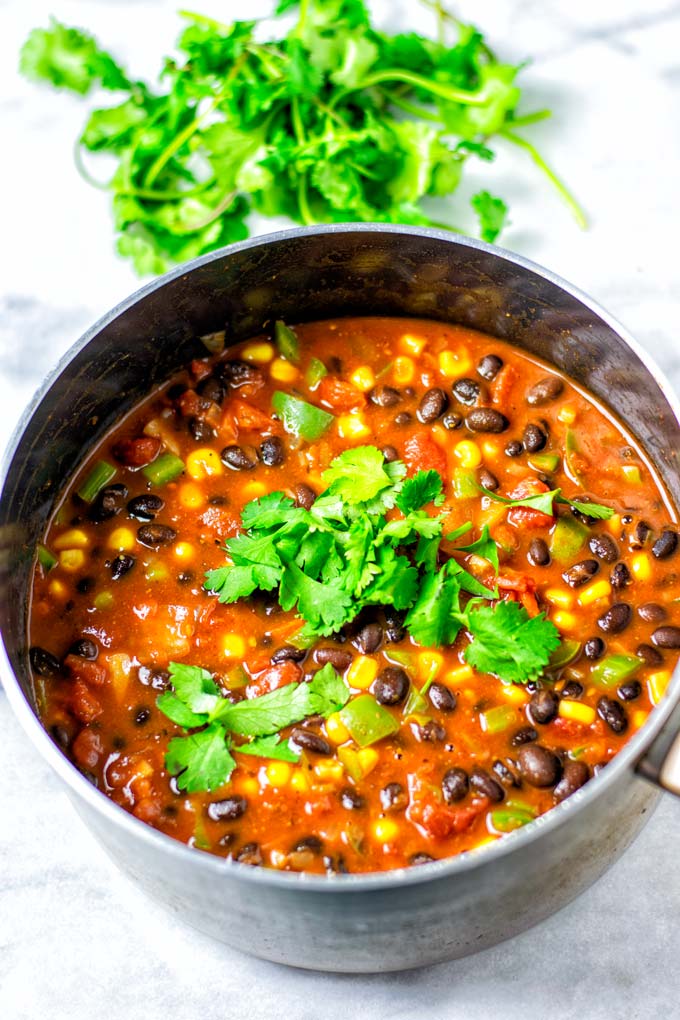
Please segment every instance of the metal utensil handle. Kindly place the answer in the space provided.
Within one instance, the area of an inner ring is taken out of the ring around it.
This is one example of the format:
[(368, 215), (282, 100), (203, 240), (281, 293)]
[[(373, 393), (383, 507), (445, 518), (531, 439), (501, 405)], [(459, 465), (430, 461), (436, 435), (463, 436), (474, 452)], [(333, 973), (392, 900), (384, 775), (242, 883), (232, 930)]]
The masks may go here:
[(637, 771), (639, 775), (670, 793), (680, 797), (680, 705), (674, 711), (657, 737), (637, 765)]

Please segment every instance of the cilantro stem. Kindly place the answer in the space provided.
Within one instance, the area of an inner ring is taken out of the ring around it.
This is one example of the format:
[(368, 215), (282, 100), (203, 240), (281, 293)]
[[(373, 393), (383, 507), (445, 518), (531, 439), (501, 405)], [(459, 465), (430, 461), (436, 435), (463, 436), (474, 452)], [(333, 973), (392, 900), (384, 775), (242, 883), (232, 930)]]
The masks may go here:
[(586, 229), (589, 224), (584, 210), (565, 184), (552, 168), (547, 164), (534, 145), (527, 140), (506, 129), (502, 129), (499, 134), (507, 140), (526, 151), (534, 163), (547, 177), (570, 209), (577, 223), (581, 229)]
[(218, 102), (218, 96), (209, 101), (207, 107), (201, 115), (197, 116), (188, 124), (158, 156), (144, 177), (144, 184), (146, 188), (150, 188), (158, 176), (170, 160), (196, 132), (208, 115), (214, 111)]
[(544, 109), (515, 117), (514, 114), (509, 123), (512, 128), (531, 125), (542, 121), (548, 119), (552, 116), (552, 112), (548, 109)]
[[(297, 192), (297, 197), (300, 214), (303, 224), (310, 225), (314, 223), (315, 219), (311, 211), (308, 200), (306, 170), (298, 171)], [(299, 145), (305, 145), (307, 141), (300, 111), (299, 100), (296, 95), (291, 101), (291, 118), (296, 139)]]
[(383, 88), (382, 90), (390, 103), (417, 118), (423, 119), (440, 124), (441, 122), (441, 117), (433, 111), (427, 109), (409, 101), (401, 97), (398, 93), (392, 92), (388, 89)]
[(310, 0), (301, 0), (300, 5), (300, 10), (298, 22), (295, 31), (299, 36), (305, 29), (310, 4)]
[(348, 94), (352, 92), (382, 84), (383, 82), (398, 81), (430, 93), (448, 101), (473, 106), (485, 106), (489, 99), (489, 91), (483, 88), (473, 91), (465, 90), (431, 80), (412, 72), (395, 69), (387, 69), (367, 76), (359, 83), (355, 87), (346, 89), (336, 94), (331, 101), (334, 105)]

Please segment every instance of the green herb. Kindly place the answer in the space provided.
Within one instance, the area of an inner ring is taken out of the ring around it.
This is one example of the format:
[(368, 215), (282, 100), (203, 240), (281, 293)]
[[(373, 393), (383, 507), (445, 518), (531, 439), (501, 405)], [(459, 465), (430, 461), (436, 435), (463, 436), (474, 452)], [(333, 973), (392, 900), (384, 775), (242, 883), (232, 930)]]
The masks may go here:
[(87, 477), (81, 484), (76, 493), (79, 498), (85, 502), (92, 503), (100, 492), (115, 476), (117, 472), (115, 467), (105, 461), (99, 461), (95, 465)]
[(465, 650), (466, 661), (479, 671), (494, 674), (502, 680), (515, 683), (537, 678), (543, 671), (551, 654), (559, 646), (560, 638), (556, 627), (541, 614), (531, 618), (523, 607), (516, 603), (501, 601), (494, 607), (481, 607), (467, 613), (465, 624), (474, 639)]
[(298, 339), (294, 331), (281, 320), (275, 321), (275, 335), (277, 347), (280, 355), (296, 365), (299, 361), (300, 352)]
[(272, 405), (278, 416), (282, 419), (285, 430), (308, 441), (315, 441), (326, 431), (334, 419), (332, 414), (305, 401), (277, 390), (272, 397)]
[(283, 740), (276, 734), (261, 737), (257, 737), (247, 743), (239, 745), (235, 750), (240, 753), (297, 763), (300, 759), (300, 753), (293, 750), (288, 740)]
[[(105, 154), (117, 164), (109, 182), (96, 185), (111, 191), (118, 250), (141, 274), (162, 272), (173, 264), (248, 236), (246, 217), (253, 209), (267, 216), (285, 215), (299, 222), (378, 221), (442, 226), (428, 211), (430, 200), (456, 193), (468, 160), (493, 161), (496, 137), (521, 148), (564, 197), (582, 225), (584, 214), (532, 144), (516, 132), (549, 113), (517, 114), (521, 93), (516, 81), (523, 66), (500, 63), (477, 29), (447, 16), (439, 4), (440, 32), (437, 42), (414, 32), (395, 35), (375, 29), (362, 0), (303, 0), (297, 22), (284, 35), (274, 20), (265, 42), (256, 20), (225, 24), (200, 14), (181, 12), (185, 24), (174, 56), (164, 59), (157, 84), (135, 81), (88, 33), (52, 22), (31, 32), (21, 52), (20, 69), (27, 78), (84, 96), (101, 87), (118, 92), (117, 104), (92, 109), (78, 142), (78, 168), (94, 184), (82, 154)], [(483, 189), (471, 198), (483, 238), (494, 241), (506, 220), (506, 204)], [(280, 2), (277, 15), (297, 5)], [(452, 27), (458, 38), (445, 38)]]
[(550, 516), (554, 515), (554, 503), (557, 503), (570, 506), (578, 512), (593, 519), (610, 519), (615, 513), (614, 509), (600, 504), (584, 501), (573, 500), (562, 495), (562, 490), (558, 488), (547, 492), (534, 494), (518, 499), (510, 499), (483, 487), (481, 489), (485, 495), (497, 502), (505, 504), (508, 508), (517, 507), (523, 507), (532, 508)]
[(48, 573), (57, 564), (58, 560), (56, 556), (48, 549), (43, 545), (39, 544), (36, 549), (38, 562), (44, 573)]
[(236, 765), (225, 740), (224, 728), (216, 722), (199, 732), (170, 740), (165, 758), (165, 766), (170, 774), (176, 776), (179, 788), (188, 792), (211, 791), (220, 787), (227, 782)]

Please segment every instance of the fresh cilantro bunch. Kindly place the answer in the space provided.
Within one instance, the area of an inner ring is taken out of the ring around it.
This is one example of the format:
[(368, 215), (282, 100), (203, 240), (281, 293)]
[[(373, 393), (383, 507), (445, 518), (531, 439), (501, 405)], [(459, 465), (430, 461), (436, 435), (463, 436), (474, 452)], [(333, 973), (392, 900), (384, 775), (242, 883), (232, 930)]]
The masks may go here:
[[(545, 111), (518, 117), (520, 90), (515, 81), (522, 66), (499, 62), (477, 29), (440, 12), (443, 29), (454, 28), (455, 42), (434, 41), (414, 32), (394, 35), (375, 29), (363, 0), (280, 0), (276, 14), (298, 9), (298, 19), (285, 35), (274, 20), (272, 38), (262, 42), (259, 23), (250, 20), (225, 24), (199, 14), (181, 12), (187, 23), (178, 40), (176, 57), (166, 57), (156, 85), (134, 80), (91, 35), (53, 20), (47, 29), (34, 29), (21, 50), (20, 68), (27, 77), (84, 96), (100, 88), (120, 93), (121, 102), (92, 109), (79, 141), (79, 169), (91, 180), (81, 161), (83, 151), (113, 155), (118, 167), (105, 187), (112, 192), (118, 252), (132, 260), (139, 274), (163, 272), (171, 265), (247, 236), (246, 216), (252, 208), (267, 216), (286, 215), (298, 222), (373, 221), (433, 225), (425, 199), (455, 193), (468, 159), (494, 160), (490, 141), (496, 136), (522, 147), (549, 177), (583, 223), (581, 210), (529, 141), (516, 130), (550, 114)], [(483, 238), (493, 242), (504, 225), (507, 209), (502, 199), (482, 190), (471, 199)]]

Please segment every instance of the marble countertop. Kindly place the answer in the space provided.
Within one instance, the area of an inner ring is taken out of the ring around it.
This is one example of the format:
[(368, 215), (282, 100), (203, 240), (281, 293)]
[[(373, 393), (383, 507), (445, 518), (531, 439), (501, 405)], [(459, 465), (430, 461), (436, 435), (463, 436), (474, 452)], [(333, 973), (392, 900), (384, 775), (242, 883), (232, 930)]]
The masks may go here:
[[(679, 1014), (680, 804), (667, 796), (636, 843), (590, 893), (530, 932), (471, 959), (407, 974), (348, 978), (292, 971), (239, 955), (182, 926), (148, 901), (119, 875), (75, 815), (54, 778), (21, 732), (0, 690), (2, 785), (0, 823), (0, 1015), (5, 1020), (79, 1020), (102, 1014), (113, 1020), (181, 1017), (315, 1020), (360, 1015), (368, 1020), (479, 1020), (543, 1018), (554, 1020), (654, 1020)], [(597, 298), (629, 327), (680, 388), (680, 293), (676, 242), (680, 221), (677, 186), (680, 170), (680, 4), (671, 0), (507, 0), (461, 0), (456, 10), (486, 28), (493, 46), (510, 59), (535, 56), (523, 78), (526, 109), (549, 104), (557, 115), (532, 133), (589, 210), (591, 229), (580, 232), (564, 207), (518, 152), (502, 151), (493, 172), (493, 189), (510, 201), (512, 221), (503, 245), (549, 266)], [(77, 100), (33, 88), (15, 75), (17, 49), (28, 31), (51, 15), (93, 29), (142, 76), (176, 35), (175, 0), (0, 0), (0, 107), (3, 123), (3, 240), (0, 262), (0, 440), (2, 444), (44, 374), (88, 324), (138, 285), (130, 269), (113, 255), (107, 197), (81, 183), (72, 164), (71, 145), (85, 113)], [(391, 25), (427, 28), (428, 15), (413, 2), (383, 0), (374, 7)], [(266, 0), (205, 0), (196, 6), (207, 13), (250, 17), (270, 9)]]

